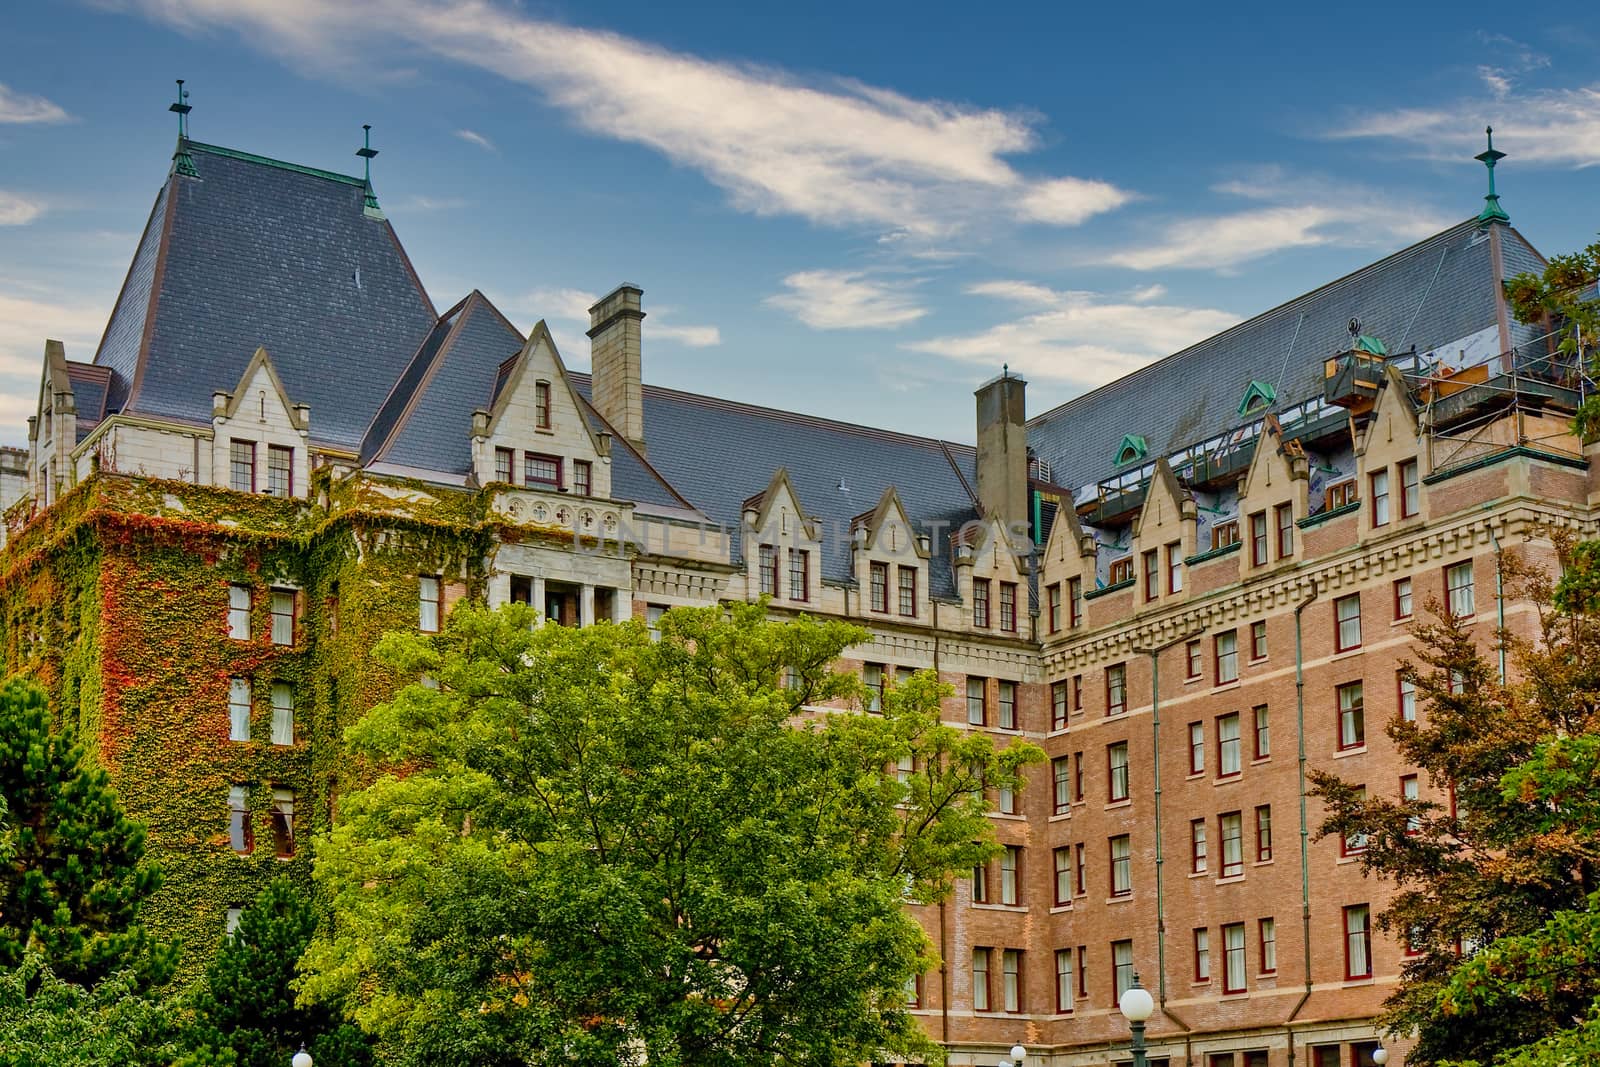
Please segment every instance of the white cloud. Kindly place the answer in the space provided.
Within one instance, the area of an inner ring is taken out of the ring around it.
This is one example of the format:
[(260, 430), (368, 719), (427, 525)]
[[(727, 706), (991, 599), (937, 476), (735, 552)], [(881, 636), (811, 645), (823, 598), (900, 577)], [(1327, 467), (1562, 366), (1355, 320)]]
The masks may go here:
[(63, 340), (69, 360), (90, 361), (105, 323), (106, 309), (85, 304), (64, 302), (53, 294), (12, 279), (0, 278), (0, 443), (19, 444), (26, 443), (26, 418), (35, 412), (46, 338)]
[[(516, 302), (516, 308), (545, 319), (580, 325), (586, 330), (591, 322), (588, 309), (600, 300), (599, 295), (575, 288), (538, 288)], [(714, 325), (689, 325), (660, 320), (671, 317), (674, 309), (665, 307), (651, 309), (646, 307), (647, 323), (644, 329), (645, 342), (662, 341), (693, 348), (713, 347), (721, 343), (720, 329)], [(572, 343), (571, 338), (562, 341), (558, 336), (558, 344), (564, 352)]]
[(40, 216), (45, 210), (45, 203), (0, 189), (0, 226), (16, 226), (28, 224)]
[(128, 0), (131, 6), (189, 33), (197, 27), (226, 27), (292, 61), (332, 73), (347, 69), (351, 50), (374, 55), (375, 38), (386, 33), (408, 52), (430, 54), (491, 72), (537, 91), (591, 133), (655, 149), (674, 163), (696, 169), (728, 194), (736, 208), (759, 214), (788, 214), (829, 225), (899, 228), (926, 237), (954, 232), (977, 220), (998, 218), (1069, 225), (1120, 205), (1129, 195), (1106, 183), (1065, 176), (1028, 177), (1004, 158), (1038, 146), (1032, 116), (909, 96), (843, 79), (804, 79), (772, 68), (707, 60), (615, 34), (541, 21), (487, 0), (354, 0), (334, 5), (315, 0)]
[(648, 329), (648, 336), (653, 340), (663, 340), (694, 348), (714, 347), (721, 344), (720, 330), (714, 325), (699, 326), (658, 323)]
[(993, 368), (1004, 363), (1028, 376), (1065, 382), (1081, 389), (1093, 388), (1216, 333), (1239, 321), (1237, 316), (1222, 310), (1128, 302), (1091, 292), (1057, 291), (1030, 283), (994, 282), (972, 287), (969, 292), (1011, 302), (1025, 299), (1040, 310), (974, 333), (944, 336), (904, 343), (902, 348)]
[(765, 303), (789, 312), (807, 326), (818, 330), (895, 328), (917, 320), (928, 313), (910, 295), (883, 282), (871, 279), (864, 272), (841, 270), (813, 270), (793, 273), (782, 279), (787, 291), (767, 297)]
[(1334, 139), (1376, 139), (1406, 142), (1413, 156), (1466, 163), (1484, 148), (1484, 125), (1493, 125), (1496, 148), (1508, 153), (1517, 165), (1584, 167), (1600, 165), (1600, 83), (1573, 88), (1518, 90), (1511, 75), (1485, 67), (1480, 73), (1488, 92), (1487, 96), (1469, 96), (1435, 108), (1382, 110), (1361, 115), (1328, 133)]
[(0, 82), (0, 124), (48, 124), (68, 121), (70, 117), (64, 109), (44, 97), (18, 92)]
[(467, 204), (466, 200), (456, 197), (432, 197), (420, 194), (412, 194), (384, 204), (392, 211), (403, 213), (429, 212), (459, 209)]
[(464, 128), (453, 131), (456, 137), (470, 144), (491, 152), (498, 153), (499, 149), (490, 139), (474, 130)]

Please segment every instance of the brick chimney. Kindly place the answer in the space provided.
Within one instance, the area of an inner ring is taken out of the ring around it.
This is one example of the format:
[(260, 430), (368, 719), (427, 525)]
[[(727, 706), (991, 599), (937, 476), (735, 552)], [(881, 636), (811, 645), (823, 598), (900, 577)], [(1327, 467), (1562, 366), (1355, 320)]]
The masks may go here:
[(977, 452), (977, 496), (986, 515), (998, 515), (1009, 530), (1021, 530), (1026, 537), (1028, 518), (1028, 463), (1025, 421), (1025, 380), (1005, 372), (976, 390)]
[(625, 283), (601, 299), (589, 309), (591, 324), (588, 335), (591, 340), (592, 400), (599, 413), (638, 451), (644, 452), (641, 363), (641, 323), (646, 314), (641, 310), (642, 289)]

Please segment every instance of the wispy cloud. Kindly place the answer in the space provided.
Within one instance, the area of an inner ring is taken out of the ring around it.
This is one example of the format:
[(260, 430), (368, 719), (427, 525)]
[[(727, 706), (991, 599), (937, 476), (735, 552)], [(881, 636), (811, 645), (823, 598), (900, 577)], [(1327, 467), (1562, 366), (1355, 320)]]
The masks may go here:
[(90, 360), (105, 320), (106, 309), (65, 299), (55, 293), (12, 279), (0, 277), (0, 444), (22, 444), (26, 442), (26, 417), (35, 413), (45, 338), (63, 340), (70, 359)]
[(693, 168), (724, 190), (738, 209), (759, 214), (795, 215), (821, 224), (901, 229), (927, 237), (955, 232), (981, 218), (1072, 225), (1126, 202), (1130, 194), (1106, 182), (1071, 175), (1028, 176), (1005, 158), (1037, 148), (1036, 118), (1028, 114), (911, 97), (851, 80), (806, 78), (773, 68), (707, 60), (622, 36), (534, 19), (514, 8), (480, 0), (354, 0), (334, 5), (315, 0), (128, 0), (131, 6), (189, 33), (197, 27), (226, 27), (296, 63), (334, 72), (347, 67), (352, 46), (372, 56), (376, 37), (385, 33), (408, 54), (420, 52), (478, 68), (534, 89), (586, 131), (650, 148), (678, 164)]
[(39, 124), (64, 122), (70, 119), (68, 113), (58, 105), (43, 97), (16, 91), (0, 82), (0, 124)]
[(498, 153), (499, 149), (490, 139), (482, 134), (470, 129), (463, 128), (454, 131), (454, 135), (461, 140), (490, 152)]
[(966, 292), (1034, 309), (1020, 318), (1006, 320), (979, 332), (936, 337), (902, 344), (905, 349), (992, 368), (1004, 363), (1030, 376), (1063, 382), (1081, 389), (1093, 388), (1235, 324), (1239, 317), (1222, 310), (1136, 302), (1092, 292), (1054, 290), (1031, 282), (999, 280), (969, 286)]
[[(576, 324), (586, 329), (590, 322), (589, 309), (600, 299), (598, 294), (570, 287), (536, 289), (515, 303), (516, 308), (536, 316), (569, 324)], [(643, 328), (646, 342), (663, 341), (692, 348), (714, 347), (722, 342), (718, 326), (683, 324), (669, 321), (675, 309), (669, 307), (647, 308), (647, 325)], [(572, 338), (557, 341), (564, 351), (571, 346)]]
[(0, 226), (18, 226), (27, 224), (38, 218), (45, 211), (45, 204), (39, 200), (0, 189)]
[(812, 270), (793, 273), (782, 279), (786, 291), (766, 297), (765, 303), (788, 312), (807, 326), (819, 330), (854, 329), (888, 329), (905, 325), (923, 317), (928, 312), (904, 289), (870, 277), (865, 272), (842, 270)]
[(392, 210), (408, 213), (443, 211), (459, 209), (467, 205), (468, 201), (457, 197), (436, 197), (419, 194), (413, 194), (398, 199), (385, 205)]

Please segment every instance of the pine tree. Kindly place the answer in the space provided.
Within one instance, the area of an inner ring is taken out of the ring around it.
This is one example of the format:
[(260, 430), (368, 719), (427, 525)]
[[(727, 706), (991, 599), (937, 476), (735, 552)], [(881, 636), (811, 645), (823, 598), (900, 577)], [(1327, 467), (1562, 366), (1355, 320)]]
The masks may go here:
[(90, 765), (70, 726), (54, 729), (44, 690), (31, 681), (12, 679), (0, 686), (0, 859), (0, 967), (15, 968), (32, 951), (62, 980), (88, 985), (116, 971), (133, 969), (144, 982), (161, 982), (171, 973), (176, 950), (158, 943), (138, 920), (142, 904), (160, 884), (156, 866), (145, 859), (145, 829), (123, 812), (104, 771)]

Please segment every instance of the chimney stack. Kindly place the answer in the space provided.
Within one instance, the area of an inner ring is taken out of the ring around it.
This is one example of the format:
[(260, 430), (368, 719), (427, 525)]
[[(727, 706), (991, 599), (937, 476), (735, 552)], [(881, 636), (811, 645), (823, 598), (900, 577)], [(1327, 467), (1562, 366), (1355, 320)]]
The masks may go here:
[(1028, 463), (1025, 421), (1025, 380), (1006, 371), (976, 390), (977, 450), (977, 496), (986, 516), (998, 516), (1009, 530), (1027, 531), (1028, 515)]
[(599, 413), (641, 454), (645, 451), (643, 424), (641, 363), (641, 323), (646, 314), (641, 310), (642, 289), (625, 283), (601, 299), (589, 309), (591, 324), (588, 334), (591, 341), (592, 400)]

